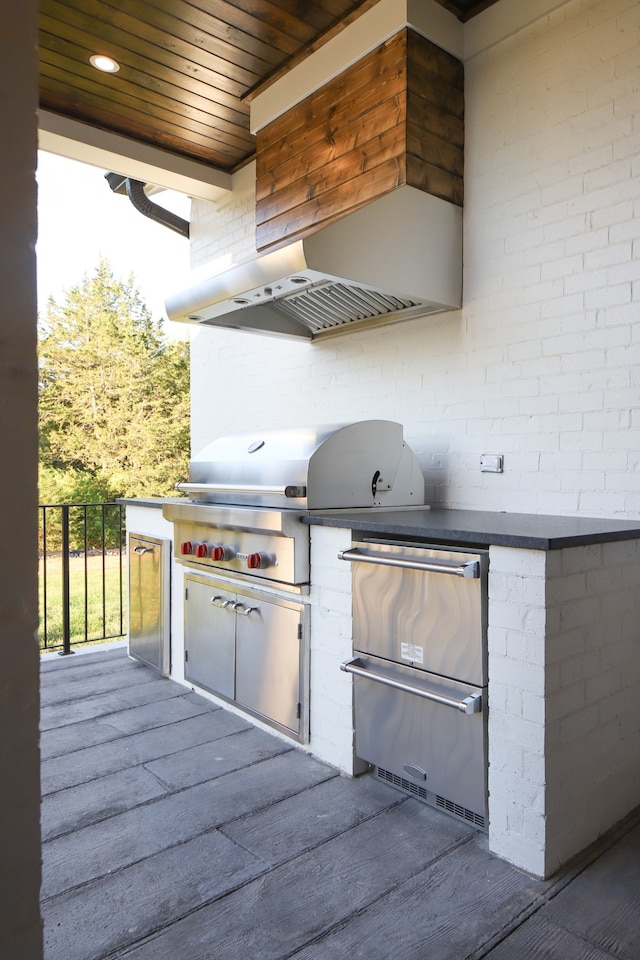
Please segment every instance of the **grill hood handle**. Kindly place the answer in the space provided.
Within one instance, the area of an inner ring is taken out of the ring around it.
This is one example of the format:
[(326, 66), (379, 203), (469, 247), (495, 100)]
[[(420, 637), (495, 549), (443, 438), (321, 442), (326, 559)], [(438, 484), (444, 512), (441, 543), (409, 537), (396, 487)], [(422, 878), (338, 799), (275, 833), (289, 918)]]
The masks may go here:
[(247, 484), (203, 483), (180, 482), (175, 485), (175, 489), (188, 494), (210, 494), (214, 493), (229, 494), (266, 495), (283, 496), (287, 498), (305, 498), (308, 490), (302, 485), (269, 486), (265, 485)]

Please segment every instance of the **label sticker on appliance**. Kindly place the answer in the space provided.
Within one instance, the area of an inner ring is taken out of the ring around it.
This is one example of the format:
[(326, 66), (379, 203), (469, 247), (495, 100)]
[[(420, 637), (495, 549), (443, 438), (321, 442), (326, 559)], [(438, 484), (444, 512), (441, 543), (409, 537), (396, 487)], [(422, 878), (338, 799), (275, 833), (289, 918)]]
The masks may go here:
[(424, 648), (415, 644), (405, 643), (401, 643), (401, 658), (408, 661), (419, 664), (423, 664), (424, 660)]

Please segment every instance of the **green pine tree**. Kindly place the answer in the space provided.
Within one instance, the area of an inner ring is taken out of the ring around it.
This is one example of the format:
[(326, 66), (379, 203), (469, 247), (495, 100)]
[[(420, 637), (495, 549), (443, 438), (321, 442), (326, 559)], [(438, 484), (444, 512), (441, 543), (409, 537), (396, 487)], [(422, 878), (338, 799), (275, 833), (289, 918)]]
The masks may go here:
[[(40, 329), (40, 383), (41, 485), (40, 502), (103, 500), (117, 497), (161, 496), (173, 493), (174, 483), (187, 475), (189, 451), (189, 348), (186, 342), (168, 342), (159, 323), (154, 322), (131, 277), (126, 283), (115, 278), (107, 259), (101, 258), (92, 276), (85, 275), (81, 282), (67, 291), (62, 305), (50, 298)], [(48, 489), (54, 496), (48, 500)]]

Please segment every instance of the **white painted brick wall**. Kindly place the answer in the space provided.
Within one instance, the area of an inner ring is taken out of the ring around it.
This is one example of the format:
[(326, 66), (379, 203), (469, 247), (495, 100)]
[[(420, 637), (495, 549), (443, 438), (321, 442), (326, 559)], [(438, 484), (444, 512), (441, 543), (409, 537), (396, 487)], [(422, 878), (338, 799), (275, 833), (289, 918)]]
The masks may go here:
[[(640, 303), (640, 176), (638, 116), (640, 5), (634, 0), (573, 0), (512, 37), (494, 44), (466, 63), (465, 229), (464, 310), (337, 338), (313, 346), (212, 329), (202, 329), (193, 337), (193, 449), (198, 449), (220, 433), (262, 426), (385, 416), (403, 422), (426, 475), (430, 501), (471, 508), (635, 518), (640, 516), (638, 377), (640, 337), (636, 320)], [(219, 205), (194, 204), (193, 264), (198, 267), (226, 254), (236, 263), (254, 251), (252, 166), (236, 175), (236, 190)], [(479, 474), (479, 455), (499, 451), (505, 455), (504, 475)]]

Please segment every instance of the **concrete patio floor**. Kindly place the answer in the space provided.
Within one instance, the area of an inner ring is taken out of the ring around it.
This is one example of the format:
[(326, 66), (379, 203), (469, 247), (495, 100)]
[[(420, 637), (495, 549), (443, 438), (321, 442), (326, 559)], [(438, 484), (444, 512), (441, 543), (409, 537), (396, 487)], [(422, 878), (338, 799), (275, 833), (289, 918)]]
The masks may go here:
[(640, 958), (640, 816), (638, 812), (565, 871), (548, 881), (535, 880), (489, 854), (485, 835), (366, 776), (352, 781), (287, 743), (128, 658), (125, 649), (107, 647), (69, 657), (42, 659), (43, 916), (46, 960), (92, 960), (127, 957), (131, 960), (354, 960), (480, 960), (595, 960)]

